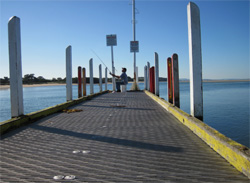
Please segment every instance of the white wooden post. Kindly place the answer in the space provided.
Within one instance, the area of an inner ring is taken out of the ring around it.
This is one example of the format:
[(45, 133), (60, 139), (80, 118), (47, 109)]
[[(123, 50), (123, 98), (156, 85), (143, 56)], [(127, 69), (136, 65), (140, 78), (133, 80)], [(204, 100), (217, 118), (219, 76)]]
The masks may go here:
[(155, 51), (155, 95), (159, 96), (159, 66), (158, 55)]
[(72, 47), (70, 46), (69, 45), (66, 49), (66, 100), (68, 101), (72, 100)]
[(23, 96), (22, 77), (22, 73), (21, 52), (21, 45), (20, 24), (20, 18), (19, 18), (15, 16), (11, 17), (8, 23), (8, 32), (9, 52), (9, 61), (10, 67), (9, 65), (10, 73), (10, 88), (11, 108), (11, 118), (16, 117), (24, 114), (23, 101)]
[(99, 82), (100, 92), (102, 92), (102, 66), (100, 63), (99, 68)]
[(151, 63), (147, 62), (147, 90), (150, 91), (150, 71), (149, 73), (150, 68), (150, 64)]
[(144, 90), (148, 89), (147, 88), (147, 66), (144, 66)]
[[(113, 46), (111, 46), (111, 52), (112, 66), (112, 74), (115, 74), (114, 60), (113, 50)], [(115, 91), (116, 85), (116, 81), (114, 75), (112, 78), (112, 83), (113, 91)]]
[(173, 94), (173, 105), (179, 108), (180, 108), (180, 99), (179, 95), (180, 97), (179, 86), (179, 73), (178, 60), (178, 56), (177, 54), (173, 54), (172, 59), (172, 78)]
[(188, 27), (189, 49), (189, 56), (190, 78), (190, 105), (191, 115), (201, 120), (203, 120), (203, 95), (202, 76), (202, 63), (201, 44), (201, 40), (200, 19), (200, 13), (199, 9), (197, 5), (191, 2), (187, 5)]
[(94, 91), (93, 82), (94, 84), (93, 79), (93, 59), (91, 58), (89, 62), (89, 71), (90, 75), (89, 79), (90, 85), (90, 94), (94, 94)]
[(138, 78), (138, 67), (136, 65), (136, 80), (137, 86), (139, 81)]
[(105, 71), (105, 92), (107, 89), (107, 81), (108, 83), (107, 76), (107, 71), (108, 73), (107, 68), (106, 66)]

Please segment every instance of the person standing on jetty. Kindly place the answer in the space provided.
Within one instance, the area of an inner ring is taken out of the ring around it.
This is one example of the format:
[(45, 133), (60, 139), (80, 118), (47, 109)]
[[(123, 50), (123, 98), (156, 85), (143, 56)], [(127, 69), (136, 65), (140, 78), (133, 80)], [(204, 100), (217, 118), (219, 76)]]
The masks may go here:
[(117, 92), (121, 92), (120, 87), (120, 85), (127, 85), (128, 84), (128, 80), (126, 72), (128, 70), (126, 68), (122, 68), (122, 74), (119, 76), (116, 75), (111, 73), (112, 72), (109, 73), (110, 75), (119, 79), (121, 79), (121, 81), (117, 81), (116, 84), (116, 86)]

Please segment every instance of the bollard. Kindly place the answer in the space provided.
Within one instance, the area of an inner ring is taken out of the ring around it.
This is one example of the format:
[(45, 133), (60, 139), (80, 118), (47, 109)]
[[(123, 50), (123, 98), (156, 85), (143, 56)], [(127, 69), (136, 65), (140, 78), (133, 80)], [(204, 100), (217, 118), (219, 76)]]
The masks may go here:
[(200, 13), (199, 9), (197, 5), (191, 2), (190, 2), (187, 7), (188, 23), (188, 28), (189, 50), (189, 56), (190, 78), (190, 105), (191, 115), (201, 120), (203, 120), (203, 96), (202, 75), (202, 65), (201, 44), (201, 40), (200, 19)]
[[(115, 74), (114, 60), (113, 47), (112, 45), (111, 47), (111, 53), (112, 67), (112, 74)], [(114, 92), (116, 88), (116, 81), (115, 77), (112, 77), (112, 86)]]
[(147, 66), (144, 66), (144, 90), (148, 89), (147, 88)]
[(72, 47), (70, 46), (69, 45), (66, 49), (66, 100), (68, 101), (72, 100)]
[[(116, 78), (114, 77), (112, 77), (112, 83), (113, 91), (115, 91), (116, 85)], [(113, 69), (113, 74), (115, 74), (115, 66)]]
[(16, 117), (24, 114), (23, 99), (22, 75), (21, 51), (21, 45), (20, 24), (20, 18), (19, 18), (15, 16), (11, 17), (8, 23), (8, 33), (9, 53), (9, 60), (10, 80), (10, 88), (11, 108), (11, 118)]
[(89, 76), (90, 90), (90, 94), (94, 94), (94, 90), (93, 85), (94, 81), (93, 83), (93, 59), (91, 58), (89, 62), (90, 78)]
[(82, 97), (82, 76), (81, 75), (82, 69), (79, 65), (78, 70), (78, 98)]
[(172, 59), (172, 78), (173, 94), (173, 105), (179, 108), (180, 108), (179, 91), (179, 77), (178, 60), (178, 56), (177, 54), (173, 54)]
[(167, 59), (167, 63), (168, 79), (168, 102), (172, 104), (173, 104), (173, 94), (172, 79), (172, 61), (170, 57)]
[(151, 63), (147, 62), (147, 90), (150, 91), (150, 64)]
[(105, 69), (105, 91), (107, 91), (107, 85), (108, 81), (107, 74), (108, 70), (107, 72), (107, 66)]
[(139, 81), (138, 79), (139, 75), (138, 77), (138, 67), (136, 65), (136, 80), (137, 86)]
[(150, 70), (150, 92), (154, 94), (155, 94), (155, 67), (151, 67)]
[(82, 68), (82, 76), (83, 90), (83, 96), (86, 96), (86, 69), (84, 68)]
[(102, 67), (100, 63), (99, 68), (99, 82), (100, 92), (102, 92)]
[(158, 60), (158, 55), (155, 51), (155, 95), (159, 96), (159, 60), (158, 62), (159, 58)]

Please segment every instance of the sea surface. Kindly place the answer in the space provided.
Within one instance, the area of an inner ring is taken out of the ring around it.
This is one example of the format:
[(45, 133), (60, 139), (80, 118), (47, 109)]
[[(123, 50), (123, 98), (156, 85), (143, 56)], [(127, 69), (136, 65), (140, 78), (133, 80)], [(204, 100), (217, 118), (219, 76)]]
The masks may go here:
[[(250, 99), (249, 97), (250, 93), (250, 82), (203, 82), (203, 88), (204, 122), (228, 137), (246, 146), (250, 147), (249, 141), (250, 139), (249, 132), (250, 122), (249, 115), (250, 111), (249, 107)], [(66, 89), (65, 85), (60, 85), (56, 86), (23, 87), (24, 107), (24, 113), (26, 114), (65, 102), (66, 102)], [(7, 120), (11, 118), (10, 107), (10, 89), (0, 90), (0, 122)], [(180, 107), (184, 112), (190, 113), (190, 99), (189, 82), (180, 83)], [(160, 82), (160, 97), (167, 100), (167, 82)], [(77, 99), (77, 86), (73, 84), (73, 99)], [(99, 92), (99, 85), (94, 85), (94, 91), (95, 93)], [(140, 89), (144, 89), (144, 83), (139, 83)], [(112, 85), (108, 83), (108, 89), (112, 91)], [(132, 84), (130, 82), (126, 88), (130, 89)], [(89, 85), (87, 85), (87, 96), (89, 93)]]

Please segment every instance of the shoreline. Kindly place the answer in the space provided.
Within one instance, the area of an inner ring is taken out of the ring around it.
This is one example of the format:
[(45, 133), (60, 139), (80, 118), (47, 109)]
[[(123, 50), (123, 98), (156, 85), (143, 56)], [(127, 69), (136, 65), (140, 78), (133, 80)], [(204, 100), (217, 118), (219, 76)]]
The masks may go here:
[[(55, 86), (66, 85), (66, 83), (46, 83), (42, 84), (25, 84), (23, 85), (24, 89), (26, 87), (34, 87), (49, 86)], [(242, 80), (238, 79), (240, 80), (203, 80), (204, 83), (208, 82), (212, 83), (212, 82), (214, 83), (219, 82), (217, 83), (226, 82), (250, 82), (250, 79)], [(10, 85), (0, 85), (0, 90), (7, 89), (11, 88), (10, 87)], [(180, 83), (186, 83), (190, 81), (188, 80), (186, 81), (180, 81)], [(78, 85), (75, 83), (71, 84), (74, 85)], [(159, 81), (162, 82), (168, 82), (166, 81)], [(140, 82), (138, 83), (144, 83), (142, 82), (144, 81)], [(130, 82), (128, 83), (132, 83), (134, 82)], [(112, 83), (107, 83), (110, 84)]]

